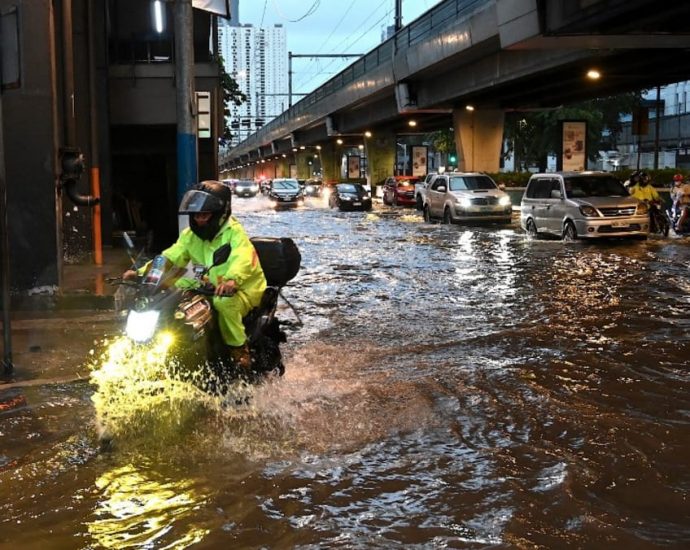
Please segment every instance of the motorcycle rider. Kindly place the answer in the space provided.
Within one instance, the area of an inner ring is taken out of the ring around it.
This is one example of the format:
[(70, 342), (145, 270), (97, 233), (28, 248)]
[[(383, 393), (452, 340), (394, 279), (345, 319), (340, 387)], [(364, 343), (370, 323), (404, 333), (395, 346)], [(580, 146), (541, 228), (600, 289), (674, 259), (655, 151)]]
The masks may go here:
[(690, 185), (687, 181), (683, 182), (681, 178), (680, 185), (674, 185), (671, 195), (673, 202), (675, 212), (675, 216), (678, 216), (674, 228), (677, 233), (681, 232), (688, 220), (688, 212), (690, 209)]
[(629, 181), (630, 186), (628, 190), (631, 195), (640, 201), (648, 204), (650, 211), (650, 221), (653, 225), (657, 223), (655, 218), (660, 212), (661, 198), (658, 192), (652, 184), (650, 176), (645, 171), (636, 171), (631, 174)]
[[(231, 356), (240, 367), (248, 370), (252, 365), (242, 318), (253, 308), (259, 306), (266, 286), (266, 280), (255, 249), (241, 224), (231, 213), (232, 190), (218, 181), (206, 180), (186, 192), (181, 201), (178, 212), (189, 215), (189, 227), (183, 230), (175, 243), (160, 253), (177, 267), (185, 267), (190, 262), (207, 267), (211, 265), (214, 251), (226, 244), (231, 245), (231, 253), (226, 262), (210, 269), (208, 276), (215, 289), (213, 304), (218, 313), (218, 322), (222, 339), (229, 347)], [(144, 273), (147, 265), (137, 271), (129, 270), (123, 274), (123, 279), (130, 280)]]

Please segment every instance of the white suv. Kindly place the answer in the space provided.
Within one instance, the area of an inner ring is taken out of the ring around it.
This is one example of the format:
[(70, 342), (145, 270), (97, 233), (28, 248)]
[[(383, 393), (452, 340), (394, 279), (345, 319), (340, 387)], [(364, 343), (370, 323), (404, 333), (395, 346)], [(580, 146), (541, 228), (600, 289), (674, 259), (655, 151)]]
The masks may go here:
[(615, 237), (646, 238), (649, 230), (649, 214), (647, 205), (630, 196), (623, 184), (611, 174), (604, 172), (561, 172), (536, 174), (531, 176), (521, 202), (521, 226), (531, 236), (547, 234), (569, 240), (580, 238)]
[(430, 172), (425, 178), (423, 182), (416, 183), (414, 192), (415, 198), (415, 205), (416, 209), (420, 211), (423, 210), (424, 198), (428, 187), (433, 179), (437, 174), (436, 172)]
[(489, 221), (505, 223), (511, 223), (512, 207), (510, 197), (486, 174), (478, 173), (451, 172), (437, 175), (431, 182), (424, 196), (423, 212), (425, 221), (430, 221), (434, 218), (441, 218), (444, 223), (457, 223), (463, 221)]

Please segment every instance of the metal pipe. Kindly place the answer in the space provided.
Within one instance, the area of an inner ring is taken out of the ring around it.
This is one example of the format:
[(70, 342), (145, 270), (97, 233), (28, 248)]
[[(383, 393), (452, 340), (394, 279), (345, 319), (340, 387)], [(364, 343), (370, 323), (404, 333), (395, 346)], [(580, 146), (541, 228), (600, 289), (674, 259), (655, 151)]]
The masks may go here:
[(0, 273), (2, 284), (2, 299), (4, 343), (4, 356), (2, 364), (3, 374), (9, 374), (13, 371), (12, 352), (11, 325), (10, 312), (11, 306), (10, 285), (9, 278), (10, 274), (9, 263), (9, 245), (7, 217), (6, 173), (5, 166), (4, 143), (4, 134), (2, 112), (2, 94), (0, 90), (0, 260), (1, 264)]
[[(91, 194), (95, 199), (100, 199), (100, 164), (98, 128), (96, 80), (95, 26), (93, 2), (87, 2), (88, 38), (89, 89), (90, 119), (90, 134), (91, 144), (90, 148), (91, 164)], [(100, 200), (92, 209), (92, 233), (93, 241), (94, 263), (99, 266), (103, 264), (101, 224), (101, 209)]]

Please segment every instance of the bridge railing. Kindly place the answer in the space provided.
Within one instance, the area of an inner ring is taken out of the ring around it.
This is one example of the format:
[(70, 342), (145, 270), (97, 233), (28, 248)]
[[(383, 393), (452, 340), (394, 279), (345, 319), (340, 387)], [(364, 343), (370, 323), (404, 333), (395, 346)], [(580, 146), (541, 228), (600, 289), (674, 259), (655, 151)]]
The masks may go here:
[(394, 56), (438, 33), (439, 30), (454, 23), (460, 18), (470, 15), (477, 7), (486, 4), (488, 0), (445, 0), (426, 12), (368, 53), (351, 64), (327, 81), (314, 91), (304, 97), (265, 126), (255, 135), (267, 132), (286, 123), (290, 119), (308, 110), (311, 106), (353, 82), (368, 72), (384, 64), (392, 62)]

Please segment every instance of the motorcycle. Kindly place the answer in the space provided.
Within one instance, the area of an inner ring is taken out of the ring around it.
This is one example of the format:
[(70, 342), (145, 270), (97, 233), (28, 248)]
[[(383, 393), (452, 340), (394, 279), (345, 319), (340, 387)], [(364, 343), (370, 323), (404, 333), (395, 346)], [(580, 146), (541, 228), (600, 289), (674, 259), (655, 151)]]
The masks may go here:
[[(164, 256), (158, 255), (150, 263), (146, 272), (133, 282), (120, 281), (130, 289), (125, 334), (133, 345), (147, 345), (164, 337), (172, 376), (195, 385), (211, 393), (222, 393), (224, 388), (239, 379), (255, 381), (271, 373), (282, 375), (285, 370), (279, 345), (287, 340), (283, 327), (302, 325), (297, 312), (282, 294), (282, 289), (297, 273), (300, 267), (301, 256), (295, 243), (290, 238), (251, 238), (268, 283), (260, 305), (249, 312), (243, 320), (248, 340), (252, 366), (248, 372), (235, 363), (221, 337), (217, 321), (217, 314), (211, 303), (215, 288), (206, 282), (206, 275), (211, 268), (226, 262), (231, 252), (230, 244), (215, 250), (211, 267), (194, 266), (192, 278), (182, 277), (186, 270), (174, 267)], [(279, 296), (292, 308), (298, 322), (279, 320), (276, 316)]]
[(666, 212), (662, 211), (659, 205), (655, 203), (650, 203), (649, 205), (650, 227), (649, 232), (653, 234), (658, 234), (667, 238), (672, 224), (671, 219)]
[[(690, 215), (687, 216), (685, 221), (682, 227), (678, 227), (678, 222), (680, 218), (681, 212), (681, 207), (676, 207), (672, 206), (665, 212), (673, 228), (675, 233), (682, 236), (690, 235)], [(684, 208), (688, 208), (687, 206)]]

